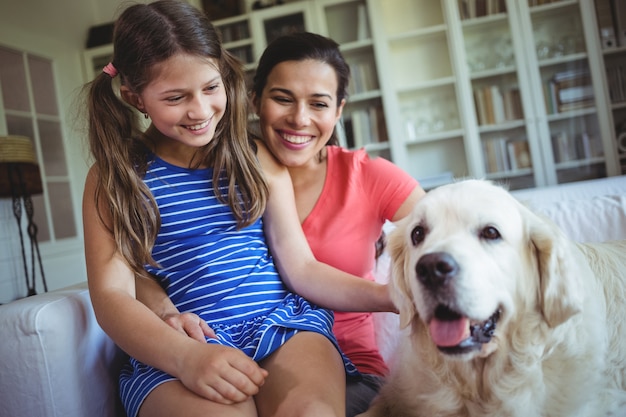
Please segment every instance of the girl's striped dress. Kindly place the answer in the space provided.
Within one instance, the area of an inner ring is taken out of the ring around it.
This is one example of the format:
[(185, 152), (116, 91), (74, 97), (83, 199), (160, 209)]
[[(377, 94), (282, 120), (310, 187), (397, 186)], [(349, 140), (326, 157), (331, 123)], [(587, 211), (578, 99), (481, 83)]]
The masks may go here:
[[(211, 169), (190, 170), (172, 165), (155, 157), (144, 178), (159, 206), (161, 225), (152, 255), (161, 268), (145, 267), (158, 279), (180, 312), (194, 312), (207, 322), (217, 334), (217, 339), (207, 339), (209, 343), (217, 343), (238, 348), (257, 361), (264, 359), (300, 330), (313, 331), (325, 335), (337, 346), (332, 330), (333, 318), (331, 311), (317, 307), (299, 296), (289, 292), (281, 281), (266, 243), (261, 219), (241, 230), (237, 230), (235, 220), (228, 206), (218, 202), (213, 189)], [(129, 417), (135, 417), (141, 404), (149, 392), (161, 383), (175, 378), (159, 370), (141, 363), (131, 358), (120, 375), (121, 396)], [(351, 363), (344, 355), (344, 361), (348, 375), (359, 374)]]

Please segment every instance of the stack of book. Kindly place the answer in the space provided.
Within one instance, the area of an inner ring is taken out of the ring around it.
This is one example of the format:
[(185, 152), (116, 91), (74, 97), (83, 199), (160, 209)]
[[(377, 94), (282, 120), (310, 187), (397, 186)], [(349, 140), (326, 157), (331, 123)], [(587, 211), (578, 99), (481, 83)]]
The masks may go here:
[(621, 62), (606, 62), (606, 71), (609, 95), (612, 103), (617, 103), (626, 101), (626, 66)]
[(388, 138), (384, 120), (383, 108), (380, 106), (373, 105), (366, 108), (353, 110), (348, 117), (344, 119), (344, 123), (345, 137), (341, 141), (343, 145), (351, 149), (358, 149), (372, 143), (387, 142)]
[(560, 163), (572, 161), (589, 159), (595, 157), (599, 157), (603, 155), (602, 146), (600, 139), (585, 132), (576, 135), (563, 131), (552, 134), (552, 144), (555, 162)]
[(463, 19), (468, 19), (501, 13), (506, 13), (506, 0), (459, 0), (459, 7), (462, 20)]
[(518, 120), (523, 118), (523, 113), (519, 89), (513, 88), (501, 92), (499, 87), (495, 85), (492, 85), (481, 88), (474, 89), (474, 98), (477, 116), (479, 125), (490, 125), (502, 123), (506, 121)]
[(482, 142), (485, 159), (485, 167), (487, 172), (492, 173), (507, 171), (513, 171), (531, 167), (531, 160), (528, 142), (524, 139), (511, 139), (507, 137), (488, 138)]
[(378, 85), (377, 76), (373, 62), (370, 59), (362, 58), (349, 61), (349, 65), (352, 79), (348, 86), (348, 93), (352, 95), (366, 92), (378, 89)]
[(609, 49), (619, 47), (626, 47), (626, 2), (623, 0), (595, 0), (596, 14), (601, 41), (602, 49)]
[(559, 113), (593, 106), (594, 102), (594, 92), (593, 87), (588, 69), (584, 68), (563, 71), (556, 73), (546, 82), (546, 106), (549, 113)]

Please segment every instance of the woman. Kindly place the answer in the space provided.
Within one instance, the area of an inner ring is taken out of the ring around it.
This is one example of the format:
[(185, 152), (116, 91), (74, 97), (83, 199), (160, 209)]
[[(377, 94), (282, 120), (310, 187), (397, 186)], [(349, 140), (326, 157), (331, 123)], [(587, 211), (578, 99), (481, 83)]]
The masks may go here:
[[(396, 221), (406, 216), (417, 201), (424, 195), (424, 191), (413, 178), (383, 158), (369, 159), (364, 150), (350, 151), (340, 148), (334, 131), (346, 101), (350, 69), (333, 40), (311, 33), (301, 33), (279, 38), (268, 46), (259, 61), (252, 89), (252, 100), (259, 119), (260, 131), (264, 142), (275, 157), (288, 168), (294, 188), (298, 214), (311, 249), (318, 260), (355, 275), (371, 280), (375, 259), (375, 244), (386, 220)], [(376, 345), (372, 313), (336, 311), (333, 330), (343, 351), (359, 369), (363, 378), (347, 381), (347, 415), (352, 416), (365, 410), (376, 393), (387, 369)]]

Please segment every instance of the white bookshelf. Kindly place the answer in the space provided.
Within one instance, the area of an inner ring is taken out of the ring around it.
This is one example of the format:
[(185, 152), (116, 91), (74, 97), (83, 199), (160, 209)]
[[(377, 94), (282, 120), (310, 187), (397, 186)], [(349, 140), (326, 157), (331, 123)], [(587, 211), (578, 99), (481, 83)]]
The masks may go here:
[[(370, 14), (378, 16), (373, 29), (379, 63), (385, 70), (381, 79), (392, 154), (395, 161), (418, 179), (472, 176), (488, 178), (508, 183), (512, 189), (542, 186), (619, 174), (606, 91), (603, 87), (605, 78), (598, 49), (598, 40), (593, 4), (584, 0), (539, 1), (535, 0), (373, 0)], [(566, 91), (560, 90), (563, 103), (556, 112), (549, 107), (544, 89), (555, 75), (566, 73), (585, 68), (589, 77), (578, 80), (579, 85)], [(571, 146), (580, 150), (575, 159), (562, 161), (555, 157), (552, 137), (568, 135)], [(579, 98), (590, 95), (592, 100)]]
[(614, 129), (612, 133), (619, 160), (621, 174), (626, 174), (626, 35), (626, 4), (617, 0), (595, 0), (597, 15), (598, 32), (603, 58), (601, 63), (604, 68), (606, 76), (604, 85), (606, 93), (610, 103), (610, 110), (611, 125)]

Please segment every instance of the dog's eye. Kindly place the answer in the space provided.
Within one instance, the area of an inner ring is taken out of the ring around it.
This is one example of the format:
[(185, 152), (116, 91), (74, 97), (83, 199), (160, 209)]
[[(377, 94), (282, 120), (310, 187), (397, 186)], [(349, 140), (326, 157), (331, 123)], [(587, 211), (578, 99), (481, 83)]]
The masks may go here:
[(501, 238), (500, 232), (495, 227), (491, 226), (488, 226), (481, 230), (480, 237), (487, 240), (497, 240)]
[(418, 225), (412, 230), (411, 234), (411, 238), (413, 245), (417, 245), (423, 241), (426, 233), (424, 227), (420, 225)]

